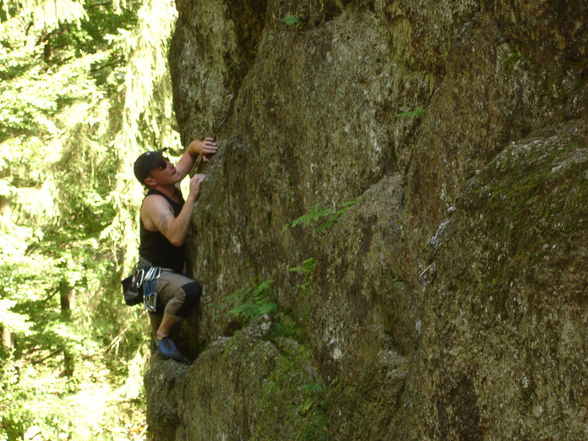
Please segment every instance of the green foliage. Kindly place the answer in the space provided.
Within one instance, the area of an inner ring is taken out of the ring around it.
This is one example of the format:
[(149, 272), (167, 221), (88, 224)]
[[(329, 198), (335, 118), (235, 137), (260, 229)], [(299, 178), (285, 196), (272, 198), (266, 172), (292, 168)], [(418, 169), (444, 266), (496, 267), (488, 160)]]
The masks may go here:
[(82, 3), (64, 0), (56, 11), (54, 2), (4, 2), (0, 18), (0, 204), (0, 330), (5, 338), (0, 359), (0, 440), (43, 439), (100, 440), (137, 439), (144, 426), (141, 373), (148, 355), (146, 319), (140, 311), (122, 306), (119, 279), (135, 258), (137, 244), (135, 217), (142, 193), (132, 174), (132, 160), (142, 151), (160, 143), (172, 146), (179, 138), (171, 127), (171, 91), (165, 60), (174, 13), (168, 3), (151, 0), (141, 2), (127, 1), (123, 10), (118, 2)]
[(309, 288), (314, 282), (314, 274), (315, 274), (318, 262), (313, 257), (307, 259), (302, 262), (297, 266), (288, 269), (290, 270), (288, 271), (298, 273), (304, 275), (305, 280), (301, 287), (302, 294), (306, 294)]
[(302, 441), (326, 441), (330, 439), (328, 427), (326, 392), (322, 384), (318, 382), (311, 368), (311, 351), (302, 345), (291, 342), (276, 342), (282, 352), (276, 361), (276, 366), (272, 373), (263, 383), (262, 389), (263, 399), (261, 403), (260, 414), (257, 420), (252, 439), (256, 441), (264, 441), (278, 438)]
[(392, 268), (390, 268), (389, 273), (390, 280), (395, 284), (399, 284), (404, 283), (404, 282), (403, 278), (400, 275), (396, 274)]
[(513, 47), (509, 53), (504, 55), (502, 61), (506, 74), (512, 74), (514, 69), (521, 65), (525, 66), (526, 69), (532, 70), (534, 65), (536, 73), (540, 71), (541, 67), (537, 65), (532, 61), (530, 57), (524, 54)]
[(307, 213), (295, 219), (290, 223), (285, 225), (284, 230), (288, 227), (295, 227), (301, 224), (308, 227), (312, 224), (318, 223), (315, 228), (319, 231), (332, 227), (356, 202), (355, 200), (345, 201), (339, 208), (326, 208), (319, 204), (313, 205)]
[(401, 113), (395, 115), (395, 117), (400, 118), (415, 117), (419, 117), (423, 115), (426, 111), (425, 109), (416, 109), (418, 110), (409, 111)]
[(294, 15), (287, 15), (280, 20), (285, 24), (289, 26), (296, 25), (296, 26), (300, 26), (302, 25), (304, 21), (300, 16)]
[(315, 259), (311, 257), (307, 259), (300, 263), (300, 265), (293, 267), (289, 268), (289, 271), (292, 272), (300, 273), (306, 275), (313, 273), (316, 269), (317, 263), (316, 259)]
[(286, 225), (287, 228), (289, 226), (294, 227), (301, 224), (308, 226), (330, 215), (331, 211), (329, 208), (325, 208), (320, 205), (322, 204), (317, 204), (310, 207), (309, 211), (303, 215), (293, 220), (290, 224)]
[(267, 314), (277, 311), (278, 307), (276, 294), (272, 285), (274, 280), (270, 279), (266, 279), (257, 284), (237, 290), (225, 298), (233, 306), (229, 312), (247, 321), (252, 320), (261, 316)]
[(300, 342), (303, 338), (303, 332), (299, 324), (289, 315), (279, 310), (274, 317), (272, 327), (267, 337), (269, 340), (273, 340), (281, 338), (291, 338)]
[(506, 58), (505, 56), (504, 63), (507, 65), (511, 65), (515, 63), (521, 59), (522, 58), (520, 53), (515, 50), (513, 50)]

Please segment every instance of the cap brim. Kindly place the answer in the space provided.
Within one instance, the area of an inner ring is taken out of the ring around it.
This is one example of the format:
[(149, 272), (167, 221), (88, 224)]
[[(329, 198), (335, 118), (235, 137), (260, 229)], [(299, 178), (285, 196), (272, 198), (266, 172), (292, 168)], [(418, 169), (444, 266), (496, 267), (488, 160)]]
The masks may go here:
[(147, 174), (154, 168), (158, 166), (161, 162), (163, 158), (163, 154), (164, 150), (156, 150), (158, 151), (154, 151), (146, 158), (145, 163), (145, 169)]
[(149, 172), (160, 164), (163, 159), (163, 153), (166, 149), (162, 149), (156, 151), (146, 152), (141, 155), (138, 159), (135, 164), (135, 174), (138, 180), (142, 183), (149, 176)]

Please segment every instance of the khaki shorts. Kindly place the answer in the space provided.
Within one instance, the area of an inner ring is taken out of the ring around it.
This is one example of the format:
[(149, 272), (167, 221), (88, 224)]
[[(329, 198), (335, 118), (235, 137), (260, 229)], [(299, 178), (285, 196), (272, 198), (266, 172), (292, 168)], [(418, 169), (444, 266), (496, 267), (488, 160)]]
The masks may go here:
[(180, 274), (170, 271), (162, 271), (156, 285), (157, 295), (158, 293), (157, 304), (157, 310), (159, 314), (160, 310), (176, 319), (183, 319), (183, 314), (178, 316), (178, 312), (184, 305), (186, 298), (186, 294), (183, 287), (196, 281)]

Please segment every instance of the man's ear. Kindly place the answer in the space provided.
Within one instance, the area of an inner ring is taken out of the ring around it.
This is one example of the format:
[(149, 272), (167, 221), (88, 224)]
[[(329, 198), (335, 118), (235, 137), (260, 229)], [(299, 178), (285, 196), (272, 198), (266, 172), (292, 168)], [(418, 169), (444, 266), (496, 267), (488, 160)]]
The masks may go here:
[(151, 177), (146, 177), (144, 181), (145, 186), (146, 186), (150, 189), (152, 189), (156, 184), (155, 180)]

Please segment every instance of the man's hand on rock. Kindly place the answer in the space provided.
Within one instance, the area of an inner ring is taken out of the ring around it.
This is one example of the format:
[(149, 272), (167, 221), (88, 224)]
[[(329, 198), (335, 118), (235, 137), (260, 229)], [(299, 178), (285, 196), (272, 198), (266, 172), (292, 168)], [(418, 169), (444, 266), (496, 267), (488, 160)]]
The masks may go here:
[(197, 200), (199, 196), (200, 190), (200, 186), (202, 182), (206, 177), (206, 175), (204, 174), (196, 174), (190, 179), (189, 190), (189, 197), (194, 198), (194, 200)]
[(197, 154), (201, 156), (203, 161), (207, 162), (211, 156), (212, 156), (217, 152), (218, 148), (214, 138), (208, 137), (201, 141), (194, 140), (190, 143), (188, 147), (188, 151), (194, 158)]

